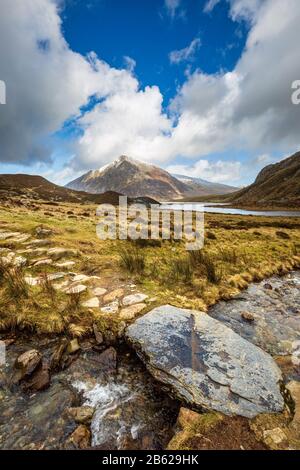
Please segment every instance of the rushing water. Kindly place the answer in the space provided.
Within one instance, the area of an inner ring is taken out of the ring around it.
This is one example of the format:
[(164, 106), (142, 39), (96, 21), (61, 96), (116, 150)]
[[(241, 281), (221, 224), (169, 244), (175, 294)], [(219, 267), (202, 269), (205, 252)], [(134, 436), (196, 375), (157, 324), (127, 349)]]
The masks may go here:
[(227, 207), (227, 204), (223, 203), (202, 203), (172, 202), (168, 202), (161, 205), (161, 209), (179, 210), (192, 211), (203, 211), (207, 213), (219, 213), (223, 214), (244, 215), (260, 216), (295, 217), (300, 217), (300, 211), (283, 211), (285, 210), (277, 211), (262, 211), (248, 210), (237, 208)]

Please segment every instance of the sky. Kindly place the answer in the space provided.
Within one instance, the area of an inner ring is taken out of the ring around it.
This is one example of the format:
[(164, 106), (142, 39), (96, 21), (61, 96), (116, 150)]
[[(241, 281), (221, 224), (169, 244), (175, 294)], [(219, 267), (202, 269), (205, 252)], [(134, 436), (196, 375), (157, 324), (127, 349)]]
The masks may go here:
[(65, 184), (88, 170), (98, 168), (124, 154), (162, 167), (171, 172), (239, 186), (251, 183), (263, 167), (280, 160), (299, 150), (300, 120), (300, 105), (293, 104), (291, 99), (293, 82), (300, 79), (300, 53), (298, 27), (300, 19), (300, 0), (5, 0), (1, 0), (0, 29), (0, 79), (6, 84), (6, 105), (0, 104), (0, 173), (21, 173), (40, 174), (58, 184)]

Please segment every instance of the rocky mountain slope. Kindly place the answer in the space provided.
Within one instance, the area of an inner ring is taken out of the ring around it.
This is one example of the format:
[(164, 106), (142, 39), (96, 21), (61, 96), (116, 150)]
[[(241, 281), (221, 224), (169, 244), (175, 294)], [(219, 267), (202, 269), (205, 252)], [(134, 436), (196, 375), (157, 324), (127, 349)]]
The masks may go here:
[(190, 190), (193, 190), (198, 196), (210, 194), (208, 195), (219, 195), (228, 194), (236, 191), (239, 188), (228, 185), (219, 183), (210, 182), (205, 180), (201, 178), (197, 178), (183, 175), (173, 174), (174, 177), (186, 184), (190, 187)]
[[(197, 180), (186, 177), (177, 178), (166, 171), (153, 165), (146, 164), (125, 156), (121, 156), (112, 163), (103, 167), (98, 170), (92, 170), (73, 181), (68, 184), (67, 188), (87, 191), (91, 193), (99, 193), (110, 190), (120, 192), (130, 197), (146, 196), (164, 200), (181, 198), (182, 196), (200, 194), (210, 194), (216, 189), (216, 185), (205, 182), (205, 184)], [(217, 189), (219, 193), (229, 192), (228, 186), (225, 191), (223, 187)], [(231, 192), (235, 189), (230, 188)]]
[(292, 156), (275, 164), (266, 166), (258, 175), (253, 184), (237, 192), (229, 198), (230, 202), (237, 203), (243, 205), (270, 206), (289, 206), (291, 207), (300, 206), (300, 151)]

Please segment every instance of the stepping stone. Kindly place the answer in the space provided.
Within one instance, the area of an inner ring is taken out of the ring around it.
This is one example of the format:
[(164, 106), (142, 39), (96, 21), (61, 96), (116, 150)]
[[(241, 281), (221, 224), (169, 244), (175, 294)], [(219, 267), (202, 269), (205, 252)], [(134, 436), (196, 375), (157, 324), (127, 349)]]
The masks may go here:
[(77, 263), (73, 261), (64, 261), (66, 262), (55, 263), (55, 266), (62, 268), (68, 268), (73, 266)]
[(87, 290), (87, 286), (80, 284), (77, 285), (68, 287), (65, 291), (66, 294), (78, 294), (83, 292)]
[(25, 277), (25, 282), (31, 286), (35, 286), (39, 284), (40, 283), (40, 279), (38, 277), (26, 276)]
[(90, 276), (88, 276), (84, 274), (78, 274), (73, 277), (72, 282), (85, 282), (89, 280), (90, 280)]
[(99, 287), (92, 289), (92, 291), (95, 296), (99, 296), (99, 297), (104, 295), (107, 291), (107, 289)]
[(33, 260), (33, 266), (39, 266), (50, 265), (54, 262), (53, 261), (52, 259), (42, 259), (38, 260)]
[(136, 315), (142, 311), (146, 306), (146, 304), (144, 303), (140, 303), (138, 304), (132, 305), (121, 310), (119, 317), (122, 320), (130, 320), (134, 319)]
[(52, 248), (47, 251), (48, 256), (55, 260), (58, 260), (64, 257), (71, 256), (77, 256), (77, 254), (78, 254), (76, 250), (64, 248), (59, 248), (55, 247), (57, 248)]
[(140, 293), (136, 293), (138, 294), (127, 295), (129, 296), (124, 297), (122, 302), (124, 306), (128, 306), (139, 303), (143, 302), (144, 300), (148, 298), (148, 296), (144, 294)]
[(103, 313), (107, 313), (112, 314), (117, 313), (119, 309), (119, 302), (117, 301), (115, 301), (108, 304), (101, 308), (101, 310)]
[(82, 306), (88, 308), (98, 308), (100, 304), (99, 301), (98, 297), (93, 297), (86, 301), (87, 302), (82, 303)]
[(41, 247), (49, 245), (52, 243), (50, 240), (44, 239), (42, 240), (38, 239), (36, 240), (32, 240), (28, 245), (27, 243), (27, 248)]
[(9, 252), (6, 256), (1, 258), (1, 260), (4, 265), (10, 265), (15, 257), (16, 256), (14, 252)]
[(218, 411), (229, 416), (236, 415), (252, 418), (261, 413), (280, 413), (284, 408), (284, 401), (280, 391), (280, 384), (282, 380), (281, 372), (271, 356), (253, 344), (243, 338), (219, 321), (204, 313), (165, 305), (154, 309), (138, 319), (126, 329), (126, 338), (146, 364), (149, 371), (156, 379), (172, 388), (172, 395), (188, 403), (191, 407)]
[(53, 281), (59, 279), (60, 279), (66, 276), (66, 273), (60, 272), (58, 273), (49, 274), (48, 273), (47, 278), (49, 281)]
[(68, 280), (60, 283), (57, 283), (53, 284), (53, 287), (57, 290), (65, 290), (69, 285), (70, 287), (70, 283)]
[(20, 232), (0, 232), (0, 240), (7, 240), (7, 239), (21, 235)]
[(13, 266), (17, 267), (21, 267), (26, 265), (27, 264), (27, 260), (26, 258), (21, 256), (18, 256), (14, 258), (12, 262)]
[(114, 301), (119, 298), (123, 296), (124, 294), (124, 289), (120, 288), (118, 288), (109, 293), (104, 296), (103, 301), (106, 302), (110, 302)]
[(10, 238), (10, 242), (20, 243), (23, 242), (23, 243), (29, 239), (31, 238), (31, 236), (27, 234), (21, 234), (15, 237)]

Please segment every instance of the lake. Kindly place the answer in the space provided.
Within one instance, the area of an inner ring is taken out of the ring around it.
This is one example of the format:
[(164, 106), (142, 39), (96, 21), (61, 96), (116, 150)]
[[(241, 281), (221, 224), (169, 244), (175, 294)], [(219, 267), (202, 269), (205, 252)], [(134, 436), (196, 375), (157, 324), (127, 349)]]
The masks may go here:
[(169, 202), (161, 204), (161, 209), (179, 210), (194, 211), (203, 211), (207, 213), (217, 213), (239, 215), (267, 216), (288, 217), (300, 217), (300, 210), (288, 211), (281, 210), (279, 211), (267, 211), (249, 210), (238, 208), (227, 207), (227, 203), (202, 203), (172, 202)]

